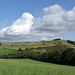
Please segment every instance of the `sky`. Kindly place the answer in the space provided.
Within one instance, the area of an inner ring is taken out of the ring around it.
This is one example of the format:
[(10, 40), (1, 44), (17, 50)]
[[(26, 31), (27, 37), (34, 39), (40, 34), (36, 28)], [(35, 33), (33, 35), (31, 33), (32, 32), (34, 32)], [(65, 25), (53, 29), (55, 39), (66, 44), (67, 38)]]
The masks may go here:
[(57, 38), (61, 38), (65, 40), (71, 40), (75, 41), (75, 0), (0, 0), (0, 41), (8, 42), (25, 41), (36, 41), (47, 40), (51, 40)]

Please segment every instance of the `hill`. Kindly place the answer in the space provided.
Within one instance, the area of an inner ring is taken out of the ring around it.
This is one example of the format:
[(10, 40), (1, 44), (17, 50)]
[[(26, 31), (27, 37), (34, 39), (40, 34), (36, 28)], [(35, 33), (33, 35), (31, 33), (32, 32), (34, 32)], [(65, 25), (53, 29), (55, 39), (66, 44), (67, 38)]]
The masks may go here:
[(74, 45), (67, 42), (68, 41), (62, 40), (53, 40), (51, 41), (47, 41), (33, 42), (25, 42), (27, 43), (23, 42), (14, 42), (10, 43), (12, 42), (6, 43), (8, 42), (4, 43), (6, 42), (2, 42), (2, 45), (0, 45), (0, 49), (5, 49), (3, 48), (7, 49), (11, 49), (18, 50), (20, 47), (22, 50), (26, 50), (24, 49), (29, 48), (27, 49), (32, 48), (45, 47), (50, 47), (56, 45), (65, 45), (72, 48), (74, 47)]

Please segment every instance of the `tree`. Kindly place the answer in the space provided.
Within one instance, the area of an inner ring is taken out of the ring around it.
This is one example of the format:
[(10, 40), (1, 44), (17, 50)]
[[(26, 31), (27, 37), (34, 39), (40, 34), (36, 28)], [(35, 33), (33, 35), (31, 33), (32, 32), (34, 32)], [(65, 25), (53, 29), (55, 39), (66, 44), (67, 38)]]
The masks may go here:
[(54, 63), (59, 63), (59, 62), (61, 58), (62, 52), (59, 50), (55, 50), (55, 51), (48, 53), (48, 61)]
[(45, 43), (42, 44), (45, 45)]
[(1, 43), (0, 43), (1, 46), (3, 44)]
[(75, 41), (67, 40), (68, 43), (75, 45)]
[(28, 50), (28, 48), (24, 49), (27, 50)]
[(19, 47), (18, 51), (22, 51), (21, 47), (20, 49)]
[(72, 61), (75, 61), (74, 57), (75, 59), (75, 49), (73, 48), (69, 48), (63, 52), (61, 58), (61, 62), (62, 64), (73, 65), (71, 64), (75, 62)]
[(57, 39), (52, 39), (55, 40), (61, 40), (61, 38), (55, 38)]

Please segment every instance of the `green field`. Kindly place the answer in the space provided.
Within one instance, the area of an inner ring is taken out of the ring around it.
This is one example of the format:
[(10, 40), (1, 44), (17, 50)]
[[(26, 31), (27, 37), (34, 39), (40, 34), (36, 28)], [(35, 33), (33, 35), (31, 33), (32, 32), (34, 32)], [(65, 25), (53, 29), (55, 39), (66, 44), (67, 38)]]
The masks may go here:
[(50, 63), (46, 63), (32, 60), (28, 59), (0, 59), (0, 75), (75, 75), (75, 67), (73, 66), (58, 65)]
[(15, 52), (15, 50), (5, 49), (0, 49), (0, 54), (6, 54), (10, 53)]

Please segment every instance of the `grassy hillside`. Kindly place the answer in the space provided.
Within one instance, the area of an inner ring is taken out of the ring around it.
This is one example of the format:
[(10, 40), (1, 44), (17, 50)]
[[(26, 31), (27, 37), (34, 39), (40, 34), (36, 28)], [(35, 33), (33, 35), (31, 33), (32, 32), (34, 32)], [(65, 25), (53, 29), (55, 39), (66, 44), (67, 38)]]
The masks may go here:
[(2, 45), (0, 45), (0, 49), (7, 48), (5, 49), (10, 49), (19, 50), (17, 49), (22, 48), (24, 50), (27, 48), (34, 48), (43, 47), (47, 47), (57, 45), (66, 45), (70, 47), (74, 47), (75, 46), (71, 44), (64, 40), (54, 40), (50, 41), (44, 41), (36, 42), (26, 43), (22, 42), (18, 43), (2, 43)]
[(48, 63), (40, 62), (28, 59), (0, 59), (0, 75), (75, 75), (75, 67), (71, 66), (59, 65)]

